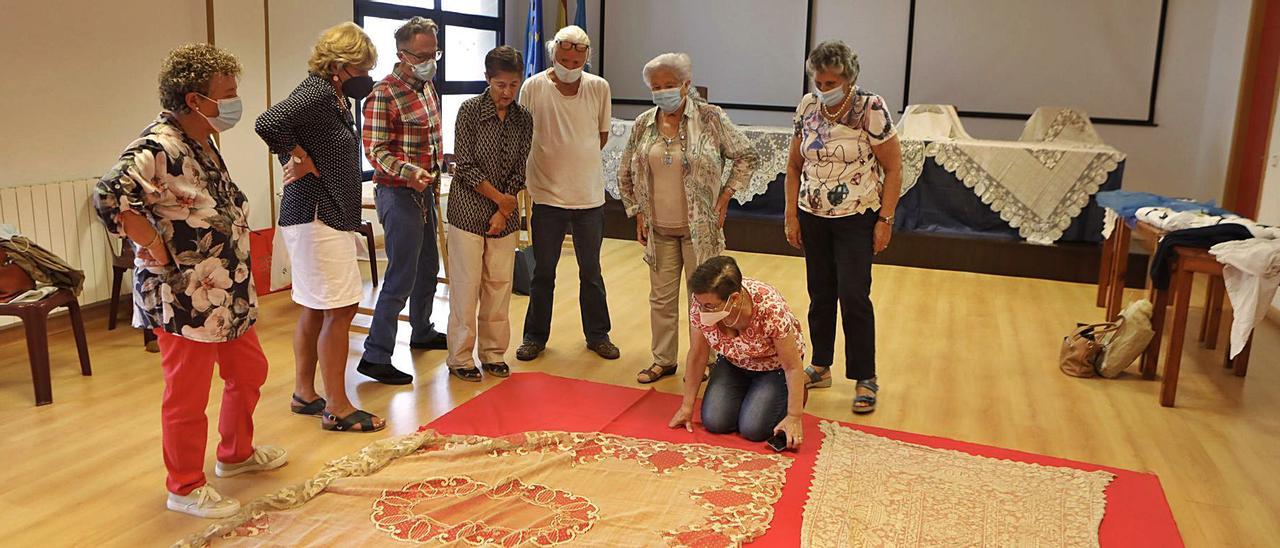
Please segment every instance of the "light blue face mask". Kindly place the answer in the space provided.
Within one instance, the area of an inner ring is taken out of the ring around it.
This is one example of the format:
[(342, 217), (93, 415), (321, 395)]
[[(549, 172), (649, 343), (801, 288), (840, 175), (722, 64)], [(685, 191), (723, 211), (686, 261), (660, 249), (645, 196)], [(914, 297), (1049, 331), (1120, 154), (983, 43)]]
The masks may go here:
[(673, 88), (652, 92), (652, 102), (656, 105), (665, 113), (671, 113), (677, 110), (683, 101), (680, 88)]
[(217, 103), (219, 112), (218, 116), (214, 117), (205, 116), (213, 129), (219, 133), (224, 132), (235, 126), (241, 119), (243, 112), (243, 105), (240, 97), (234, 97), (226, 99), (216, 100), (206, 97), (208, 99)]
[(818, 98), (821, 102), (829, 107), (836, 107), (845, 97), (845, 86), (841, 85), (829, 91), (825, 92), (820, 90), (816, 90)]
[(413, 71), (416, 77), (424, 81), (431, 81), (436, 73), (436, 62), (433, 58), (420, 64), (413, 65)]

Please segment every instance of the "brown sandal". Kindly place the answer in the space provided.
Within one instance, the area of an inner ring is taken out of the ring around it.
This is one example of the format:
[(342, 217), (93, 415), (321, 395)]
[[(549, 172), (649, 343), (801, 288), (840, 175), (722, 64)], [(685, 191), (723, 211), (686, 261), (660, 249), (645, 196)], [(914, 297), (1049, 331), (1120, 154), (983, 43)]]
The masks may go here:
[(674, 375), (677, 369), (677, 365), (666, 366), (662, 366), (658, 364), (654, 364), (640, 371), (637, 375), (637, 381), (642, 384), (647, 384), (655, 382), (663, 377)]

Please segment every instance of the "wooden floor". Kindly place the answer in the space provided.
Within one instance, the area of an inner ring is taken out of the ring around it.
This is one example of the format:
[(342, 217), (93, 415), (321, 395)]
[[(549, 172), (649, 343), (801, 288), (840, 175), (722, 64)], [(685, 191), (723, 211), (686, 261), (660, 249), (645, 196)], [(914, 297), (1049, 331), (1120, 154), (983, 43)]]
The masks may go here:
[[(848, 411), (853, 385), (840, 378), (832, 389), (813, 392), (808, 411), (820, 416), (1010, 448), (1159, 474), (1182, 533), (1189, 546), (1274, 546), (1280, 535), (1280, 359), (1280, 328), (1268, 322), (1257, 330), (1250, 377), (1239, 379), (1221, 369), (1219, 353), (1188, 344), (1176, 409), (1161, 408), (1157, 402), (1158, 383), (1143, 381), (1131, 373), (1117, 380), (1067, 378), (1056, 370), (1059, 340), (1078, 321), (1100, 321), (1093, 286), (962, 273), (876, 266), (873, 296), (877, 307), (881, 404), (876, 414), (856, 418)], [(9, 426), (0, 431), (0, 544), (15, 546), (109, 545), (162, 546), (202, 526), (206, 522), (165, 510), (158, 407), (162, 386), (158, 355), (144, 353), (136, 330), (107, 331), (101, 308), (87, 316), (95, 376), (79, 377), (72, 336), (63, 328), (52, 336), (54, 405), (34, 408), (24, 344), (20, 330), (0, 331), (0, 414)], [(576, 267), (569, 252), (561, 263), (552, 339), (542, 359), (529, 363), (510, 360), (513, 371), (536, 371), (631, 386), (636, 371), (650, 363), (646, 267), (635, 242), (607, 240), (602, 256), (613, 320), (613, 340), (622, 350), (622, 360), (607, 362), (584, 350), (577, 307)], [(285, 292), (263, 298), (259, 331), (272, 367), (256, 414), (257, 440), (288, 448), (291, 462), (278, 472), (211, 481), (225, 494), (247, 500), (310, 476), (326, 461), (356, 450), (379, 436), (323, 432), (317, 420), (290, 414), (287, 407), (294, 374), (290, 339), (298, 311)], [(389, 419), (388, 435), (407, 433), (499, 382), (463, 383), (448, 378), (442, 352), (410, 352), (404, 327), (395, 363), (418, 376), (413, 386), (395, 387), (373, 384), (350, 370), (349, 381), (355, 403)], [(746, 275), (773, 283), (802, 315), (807, 303), (801, 258), (736, 254)], [(518, 341), (527, 299), (512, 297), (513, 341)], [(442, 324), (447, 311), (447, 289), (441, 285), (436, 316)], [(352, 334), (350, 363), (358, 361), (364, 336)], [(658, 390), (676, 392), (679, 383), (673, 376), (657, 384)], [(216, 379), (209, 414), (215, 418), (221, 387)], [(212, 479), (213, 443), (209, 443), (208, 472)]]

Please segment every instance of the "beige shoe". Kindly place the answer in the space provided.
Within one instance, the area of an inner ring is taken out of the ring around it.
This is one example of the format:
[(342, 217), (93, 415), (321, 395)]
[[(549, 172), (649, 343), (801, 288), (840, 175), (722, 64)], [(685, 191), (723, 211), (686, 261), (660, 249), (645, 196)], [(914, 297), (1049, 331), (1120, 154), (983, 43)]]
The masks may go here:
[(215, 472), (218, 477), (230, 477), (245, 473), (272, 470), (283, 466), (287, 461), (287, 453), (283, 448), (267, 445), (255, 446), (251, 457), (240, 463), (229, 463), (217, 462), (215, 466)]
[(185, 495), (179, 495), (172, 493), (168, 494), (167, 507), (170, 510), (183, 513), (202, 518), (220, 519), (229, 517), (237, 513), (240, 508), (240, 504), (237, 500), (222, 496), (210, 485), (206, 484)]

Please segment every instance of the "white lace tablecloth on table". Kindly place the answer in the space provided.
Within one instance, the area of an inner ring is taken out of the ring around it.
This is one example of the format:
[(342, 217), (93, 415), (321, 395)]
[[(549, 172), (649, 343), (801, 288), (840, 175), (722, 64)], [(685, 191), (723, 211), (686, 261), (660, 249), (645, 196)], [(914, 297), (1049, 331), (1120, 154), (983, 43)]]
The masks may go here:
[[(739, 126), (759, 156), (760, 162), (750, 181), (734, 195), (734, 199), (743, 204), (766, 192), (769, 184), (780, 175), (785, 173), (792, 133), (792, 128), (768, 126)], [(614, 198), (620, 198), (617, 177), (622, 154), (632, 131), (633, 121), (628, 120), (612, 119), (611, 124), (610, 136), (602, 152), (603, 171), (606, 191)], [(724, 179), (728, 179), (729, 171), (727, 168), (724, 172)]]
[(977, 194), (979, 198), (1029, 242), (1047, 245), (1057, 240), (1126, 156), (1108, 145), (1067, 142), (1026, 142), (961, 139), (929, 142), (903, 139), (903, 189), (913, 187), (923, 170), (925, 159), (930, 157)]

